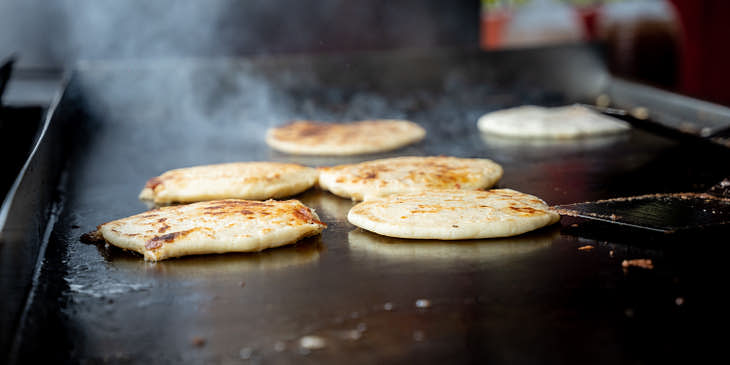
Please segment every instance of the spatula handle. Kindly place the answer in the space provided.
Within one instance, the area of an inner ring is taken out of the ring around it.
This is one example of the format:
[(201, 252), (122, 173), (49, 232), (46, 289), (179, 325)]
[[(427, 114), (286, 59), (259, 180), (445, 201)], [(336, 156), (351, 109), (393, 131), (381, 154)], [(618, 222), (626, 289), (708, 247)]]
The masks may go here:
[(704, 135), (700, 133), (688, 132), (664, 123), (659, 123), (651, 118), (648, 111), (644, 108), (637, 108), (631, 111), (618, 108), (607, 107), (603, 107), (587, 104), (577, 104), (603, 114), (609, 116), (625, 121), (636, 127), (671, 138), (680, 139), (690, 139), (713, 143), (730, 149), (730, 127), (718, 130), (709, 135)]

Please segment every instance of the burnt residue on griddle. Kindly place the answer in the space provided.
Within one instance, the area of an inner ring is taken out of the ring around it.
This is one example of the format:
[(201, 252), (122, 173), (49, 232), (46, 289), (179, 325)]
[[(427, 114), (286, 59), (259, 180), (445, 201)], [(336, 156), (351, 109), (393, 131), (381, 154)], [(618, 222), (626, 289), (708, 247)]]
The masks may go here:
[(105, 243), (105, 240), (103, 236), (98, 229), (96, 230), (85, 233), (80, 236), (80, 240), (82, 243), (91, 244), (96, 244)]
[(597, 218), (606, 219), (614, 221), (618, 221), (622, 219), (622, 217), (618, 215), (614, 214), (610, 214), (606, 215), (594, 212), (581, 211), (568, 208), (556, 207), (551, 207), (551, 210), (561, 215), (575, 217), (580, 217), (589, 216)]
[(195, 347), (203, 347), (206, 343), (207, 342), (205, 338), (198, 336), (196, 336), (191, 339), (191, 345)]
[(645, 258), (641, 258), (639, 259), (626, 259), (622, 261), (621, 266), (625, 269), (631, 267), (636, 267), (644, 269), (652, 269), (654, 268), (653, 261), (650, 259)]

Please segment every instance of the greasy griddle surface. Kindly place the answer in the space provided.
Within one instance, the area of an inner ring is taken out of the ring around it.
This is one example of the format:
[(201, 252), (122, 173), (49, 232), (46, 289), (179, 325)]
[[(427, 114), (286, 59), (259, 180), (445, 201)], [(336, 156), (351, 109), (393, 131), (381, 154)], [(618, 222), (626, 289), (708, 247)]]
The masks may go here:
[[(706, 297), (696, 287), (705, 278), (695, 270), (704, 249), (720, 239), (663, 247), (660, 237), (651, 248), (630, 240), (629, 244), (560, 234), (561, 224), (514, 239), (425, 244), (411, 250), (406, 240), (395, 247), (359, 233), (345, 219), (352, 202), (315, 189), (296, 197), (312, 207), (329, 227), (320, 235), (293, 246), (252, 254), (209, 255), (152, 263), (117, 249), (81, 243), (78, 237), (101, 223), (141, 212), (147, 208), (135, 198), (147, 179), (171, 168), (230, 161), (271, 160), (317, 166), (404, 155), (447, 155), (493, 159), (504, 167), (504, 177), (497, 186), (540, 196), (551, 205), (626, 195), (704, 189), (725, 175), (702, 148), (685, 146), (635, 130), (621, 135), (574, 141), (521, 141), (479, 136), (475, 122), (482, 113), (523, 103), (560, 104), (575, 101), (538, 83), (497, 81), (472, 76), (476, 68), (464, 66), (463, 60), (484, 61), (469, 54), (442, 60), (440, 71), (419, 84), (374, 86), (369, 80), (398, 73), (388, 67), (400, 57), (396, 54), (341, 77), (354, 79), (340, 84), (312, 80), (314, 72), (288, 72), (284, 61), (275, 76), (287, 80), (260, 90), (244, 89), (232, 80), (249, 77), (249, 66), (211, 64), (172, 68), (88, 67), (79, 71), (70, 86), (63, 107), (79, 109), (77, 151), (68, 165), (62, 190), (63, 209), (50, 237), (46, 257), (16, 350), (21, 364), (34, 359), (123, 363), (236, 362), (243, 358), (260, 363), (417, 363), (643, 363), (686, 358), (695, 353), (692, 339), (703, 336), (692, 330)], [(303, 157), (277, 153), (264, 144), (265, 127), (297, 118), (334, 120), (370, 118), (409, 118), (427, 128), (425, 141), (390, 153), (345, 158)], [(176, 75), (190, 76), (192, 89), (219, 89), (222, 93), (181, 98), (166, 84)], [(325, 349), (308, 351), (299, 348), (299, 338), (312, 334), (326, 339)], [(653, 258), (654, 270), (622, 269), (621, 261), (634, 258)], [(162, 74), (157, 86), (144, 81)], [(256, 73), (256, 83), (270, 77)], [(592, 250), (576, 249), (591, 244)]]

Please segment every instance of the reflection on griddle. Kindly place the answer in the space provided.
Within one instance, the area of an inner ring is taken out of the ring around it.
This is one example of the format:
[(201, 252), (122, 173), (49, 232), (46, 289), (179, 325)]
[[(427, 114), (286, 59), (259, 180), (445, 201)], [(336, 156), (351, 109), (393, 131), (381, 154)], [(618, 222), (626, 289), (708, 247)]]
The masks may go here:
[(376, 255), (397, 260), (413, 260), (422, 259), (451, 261), (455, 260), (474, 261), (484, 261), (528, 253), (549, 247), (555, 238), (559, 236), (559, 229), (554, 226), (514, 237), (504, 238), (447, 241), (437, 240), (421, 240), (394, 238), (376, 234), (358, 228), (348, 233), (349, 246), (351, 251), (367, 255)]
[(521, 147), (540, 148), (558, 148), (563, 147), (573, 149), (579, 148), (582, 149), (596, 149), (610, 146), (619, 142), (626, 141), (629, 137), (629, 133), (623, 133), (604, 135), (588, 136), (577, 138), (564, 139), (548, 138), (517, 138), (485, 133), (480, 133), (482, 141), (489, 146), (497, 148), (517, 148)]
[[(349, 211), (355, 203), (352, 200), (340, 197), (320, 189), (311, 189), (303, 194), (296, 197), (304, 204), (315, 209), (318, 214), (322, 212), (334, 220), (345, 221)], [(319, 218), (323, 218), (321, 214)]]
[(164, 203), (155, 203), (154, 201), (150, 200), (140, 200), (148, 210), (156, 209), (162, 207), (173, 206), (191, 204), (189, 203), (170, 202)]
[(332, 166), (344, 164), (353, 164), (374, 159), (382, 158), (391, 156), (387, 152), (381, 153), (355, 155), (333, 156), (307, 155), (294, 155), (276, 151), (270, 148), (267, 160), (271, 161), (289, 163), (294, 163), (313, 167)]
[(166, 260), (154, 263), (143, 261), (142, 256), (111, 247), (98, 246), (103, 255), (112, 265), (125, 270), (137, 270), (166, 276), (197, 277), (229, 275), (244, 272), (263, 270), (277, 270), (312, 263), (319, 259), (320, 253), (324, 248), (319, 236), (304, 239), (293, 245), (269, 249), (256, 253), (233, 253), (190, 256)]

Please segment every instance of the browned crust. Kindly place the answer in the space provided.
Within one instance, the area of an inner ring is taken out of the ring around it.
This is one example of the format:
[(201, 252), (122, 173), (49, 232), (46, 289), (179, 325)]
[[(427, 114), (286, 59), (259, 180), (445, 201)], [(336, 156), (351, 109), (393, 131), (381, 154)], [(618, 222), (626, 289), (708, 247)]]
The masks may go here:
[[(148, 199), (154, 201), (158, 199), (157, 195), (167, 188), (175, 189), (173, 185), (184, 184), (188, 181), (199, 179), (235, 179), (237, 183), (250, 184), (275, 182), (282, 179), (282, 174), (306, 170), (311, 168), (302, 165), (290, 163), (251, 161), (253, 162), (235, 162), (195, 166), (175, 169), (167, 171), (160, 175), (149, 179), (146, 183), (140, 195), (141, 200)], [(186, 202), (194, 202), (187, 200), (180, 201), (173, 199), (163, 203)], [(255, 169), (267, 169), (266, 173), (258, 172), (254, 173)]]
[(153, 190), (158, 186), (162, 184), (163, 184), (163, 179), (159, 177), (154, 177), (150, 179), (149, 179), (145, 185), (145, 188), (149, 188), (149, 189)]
[(180, 238), (181, 238), (196, 230), (195, 228), (190, 230), (182, 231), (178, 232), (174, 232), (166, 234), (160, 236), (156, 236), (152, 238), (145, 243), (145, 248), (152, 250), (157, 249), (163, 246), (163, 243), (173, 243)]
[(461, 166), (450, 159), (445, 160), (441, 156), (426, 158), (415, 161), (408, 161), (406, 167), (401, 166), (402, 162), (396, 159), (385, 161), (366, 162), (361, 164), (343, 165), (331, 167), (323, 167), (317, 168), (321, 171), (347, 171), (354, 168), (356, 173), (338, 176), (336, 182), (341, 183), (359, 184), (368, 183), (372, 180), (381, 178), (381, 173), (386, 173), (398, 168), (406, 168), (410, 170), (404, 179), (427, 184), (427, 186), (442, 187), (450, 187), (461, 188), (462, 185), (472, 183), (478, 177), (473, 172), (471, 166)]
[[(353, 138), (361, 136), (367, 136), (367, 132), (376, 130), (380, 134), (398, 133), (403, 130), (403, 124), (387, 120), (367, 120), (345, 123), (334, 123), (310, 120), (296, 120), (275, 128), (271, 129), (271, 136), (279, 141), (310, 145), (318, 145), (325, 142), (332, 143), (346, 143)], [(409, 122), (416, 127), (415, 123)]]
[[(207, 216), (216, 216), (223, 220), (227, 217), (244, 215), (248, 219), (259, 219), (265, 216), (288, 216), (291, 222), (320, 225), (326, 229), (326, 224), (320, 221), (312, 210), (297, 200), (277, 201), (254, 201), (231, 199), (195, 204), (202, 204), (201, 214)], [(131, 217), (140, 219), (139, 224), (149, 225), (151, 229), (147, 232), (155, 232), (151, 235), (146, 235), (144, 246), (147, 250), (156, 250), (179, 241), (190, 234), (199, 233), (214, 237), (216, 233), (211, 228), (197, 227), (191, 229), (169, 232), (171, 227), (166, 218), (161, 218), (155, 213), (172, 212), (187, 206), (171, 206), (160, 208)], [(82, 239), (88, 242), (105, 242), (99, 230), (84, 235)], [(134, 236), (138, 234), (118, 232), (112, 225), (111, 231), (126, 236)], [(116, 220), (105, 224), (115, 224)]]
[(521, 207), (513, 206), (509, 206), (508, 209), (516, 213), (519, 213), (520, 215), (524, 215), (528, 216), (543, 212), (528, 206), (519, 206)]
[(319, 220), (315, 217), (310, 209), (304, 206), (303, 206), (292, 211), (295, 217), (303, 222), (310, 224), (311, 223), (322, 225), (326, 228), (327, 226), (325, 223)]
[(279, 131), (287, 131), (290, 133), (277, 133), (276, 136), (284, 139), (294, 140), (298, 137), (311, 137), (324, 135), (333, 130), (333, 125), (329, 123), (317, 121), (293, 121), (277, 129)]

